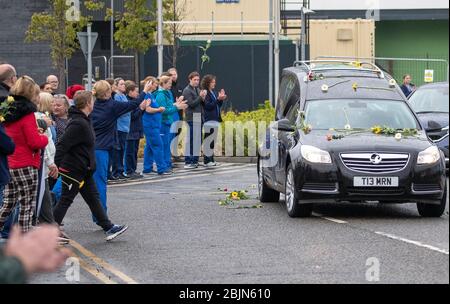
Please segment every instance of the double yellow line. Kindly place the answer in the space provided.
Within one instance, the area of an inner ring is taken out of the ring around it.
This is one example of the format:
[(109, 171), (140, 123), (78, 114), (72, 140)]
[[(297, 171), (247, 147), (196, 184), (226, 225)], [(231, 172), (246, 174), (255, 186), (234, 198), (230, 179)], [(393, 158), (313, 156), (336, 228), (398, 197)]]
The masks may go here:
[[(95, 277), (96, 279), (105, 284), (138, 284), (137, 282), (122, 272), (118, 270), (108, 263), (84, 247), (80, 244), (73, 240), (70, 240), (70, 246), (80, 254), (72, 253), (72, 257), (77, 258), (80, 263), (80, 267)], [(83, 255), (86, 259), (82, 259)]]

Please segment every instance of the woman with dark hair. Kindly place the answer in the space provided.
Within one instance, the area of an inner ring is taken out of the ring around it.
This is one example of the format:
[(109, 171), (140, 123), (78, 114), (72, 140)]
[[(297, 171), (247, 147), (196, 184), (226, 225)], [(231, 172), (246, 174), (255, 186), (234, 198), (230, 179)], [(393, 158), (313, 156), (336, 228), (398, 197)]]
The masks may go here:
[(204, 122), (205, 136), (205, 143), (211, 145), (205, 149), (204, 154), (204, 161), (206, 167), (214, 167), (218, 165), (214, 160), (214, 154), (215, 142), (217, 138), (217, 134), (219, 127), (220, 122), (222, 122), (221, 114), (221, 110), (223, 103), (227, 98), (227, 96), (224, 89), (221, 89), (218, 93), (215, 91), (216, 85), (216, 76), (212, 75), (205, 75), (202, 80), (201, 85), (202, 89), (208, 91), (203, 104), (204, 117), (205, 123)]
[(63, 184), (61, 198), (54, 210), (54, 218), (57, 223), (61, 224), (69, 208), (73, 202), (76, 196), (80, 193), (95, 217), (99, 226), (103, 229), (106, 235), (106, 240), (110, 241), (127, 230), (128, 226), (113, 225), (108, 218), (104, 209), (100, 201), (100, 196), (95, 183), (93, 176), (96, 169), (95, 144), (95, 133), (89, 115), (93, 112), (95, 102), (92, 93), (87, 91), (78, 91), (74, 97), (74, 106), (69, 109), (70, 122), (67, 126), (66, 131), (57, 145), (55, 160), (56, 164), (58, 165)]

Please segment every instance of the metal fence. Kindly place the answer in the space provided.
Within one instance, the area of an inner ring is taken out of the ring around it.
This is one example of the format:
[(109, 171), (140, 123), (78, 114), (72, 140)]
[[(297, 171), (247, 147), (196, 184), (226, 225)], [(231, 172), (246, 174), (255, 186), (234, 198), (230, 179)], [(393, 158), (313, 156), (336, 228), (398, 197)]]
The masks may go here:
[(418, 86), (425, 84), (425, 72), (431, 70), (433, 74), (433, 82), (441, 82), (448, 81), (449, 77), (449, 63), (447, 59), (417, 58), (390, 58), (384, 57), (364, 58), (329, 56), (320, 56), (315, 59), (343, 59), (367, 61), (373, 62), (396, 79), (397, 83), (402, 83), (403, 76), (407, 74), (411, 75), (413, 83)]

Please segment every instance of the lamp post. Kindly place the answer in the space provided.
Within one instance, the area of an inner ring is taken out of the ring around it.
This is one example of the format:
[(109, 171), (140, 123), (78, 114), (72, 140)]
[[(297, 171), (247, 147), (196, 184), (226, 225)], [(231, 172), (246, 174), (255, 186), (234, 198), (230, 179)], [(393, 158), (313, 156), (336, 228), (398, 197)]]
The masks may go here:
[(158, 0), (157, 3), (157, 17), (158, 21), (157, 32), (157, 41), (158, 61), (158, 75), (161, 75), (163, 72), (163, 15), (162, 4), (162, 0)]
[(306, 60), (306, 17), (307, 15), (315, 13), (314, 11), (305, 7), (302, 7), (301, 10), (301, 19), (302, 23), (301, 28), (301, 60), (304, 61)]
[(111, 0), (111, 14), (110, 31), (111, 35), (110, 42), (110, 49), (111, 47), (110, 54), (110, 69), (109, 73), (111, 78), (114, 78), (113, 69), (114, 51), (114, 0)]

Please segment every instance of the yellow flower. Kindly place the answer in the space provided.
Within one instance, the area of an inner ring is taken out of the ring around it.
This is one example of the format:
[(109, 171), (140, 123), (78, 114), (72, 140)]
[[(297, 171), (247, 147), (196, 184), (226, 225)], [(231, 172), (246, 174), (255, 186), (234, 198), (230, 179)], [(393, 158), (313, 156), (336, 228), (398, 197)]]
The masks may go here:
[(80, 190), (84, 185), (85, 183), (84, 179), (83, 181), (81, 181), (79, 186)]
[(376, 126), (372, 128), (372, 132), (376, 134), (381, 134), (382, 132), (382, 127), (378, 126)]
[(231, 198), (235, 200), (239, 199), (239, 194), (236, 192), (232, 192), (231, 197)]
[(353, 83), (352, 87), (355, 92), (356, 92), (358, 88), (358, 84), (356, 82), (354, 83)]
[(0, 116), (0, 123), (3, 123), (5, 120), (6, 119), (2, 116)]
[(11, 103), (15, 101), (14, 97), (12, 96), (8, 96), (7, 101), (9, 103)]

